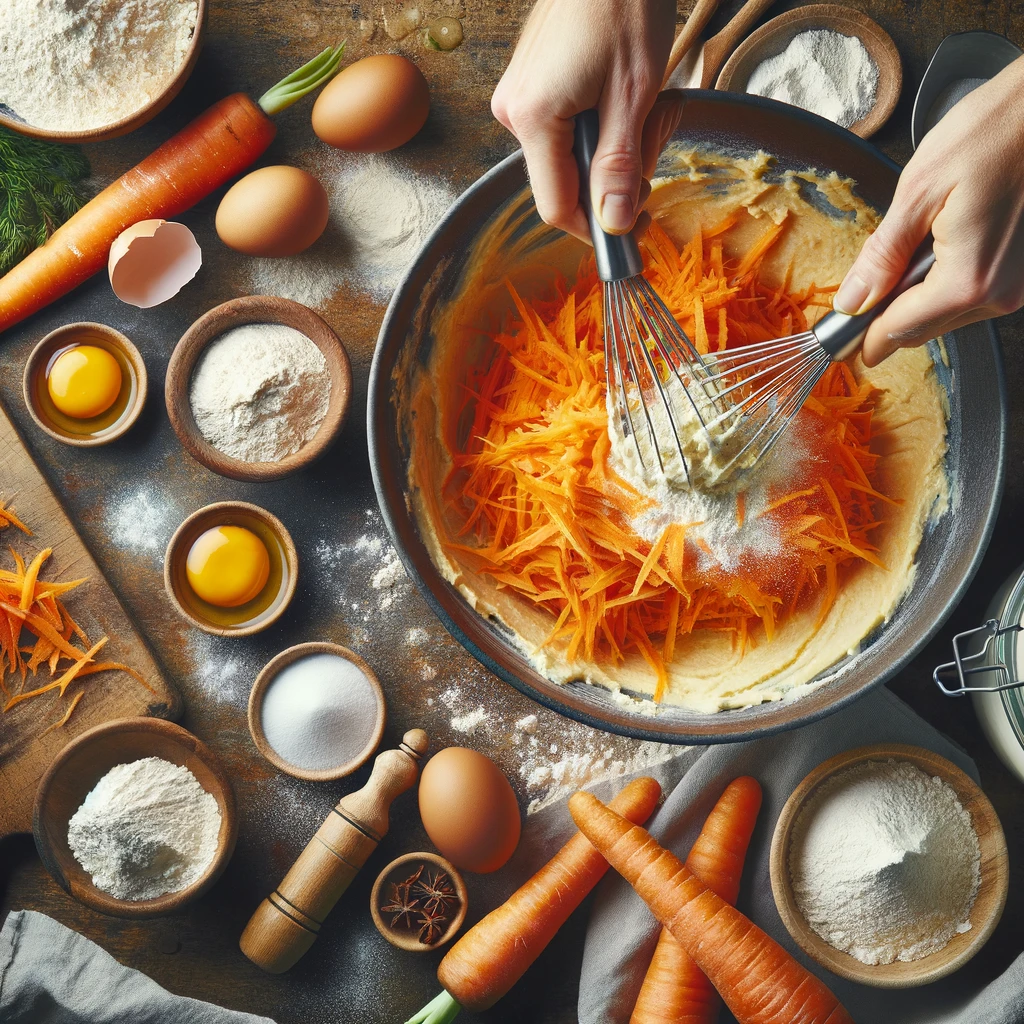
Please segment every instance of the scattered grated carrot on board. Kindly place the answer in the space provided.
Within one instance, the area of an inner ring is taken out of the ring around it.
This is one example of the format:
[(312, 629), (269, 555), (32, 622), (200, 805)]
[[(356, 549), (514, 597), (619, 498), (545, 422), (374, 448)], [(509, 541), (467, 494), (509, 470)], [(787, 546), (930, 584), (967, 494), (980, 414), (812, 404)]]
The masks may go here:
[[(553, 298), (526, 303), (509, 283), (518, 319), (495, 338), (498, 353), (489, 366), (473, 368), (463, 390), (464, 407), (449, 422), (472, 422), (466, 443), (452, 446), (454, 465), (444, 485), (444, 499), (461, 524), (461, 540), (449, 546), (499, 585), (552, 614), (552, 629), (546, 643), (563, 642), (569, 660), (582, 656), (612, 665), (638, 653), (655, 674), (655, 700), (663, 698), (679, 637), (700, 630), (728, 631), (741, 651), (771, 637), (785, 617), (817, 600), (819, 626), (835, 602), (844, 570), (862, 561), (884, 568), (869, 534), (881, 524), (875, 501), (892, 502), (871, 483), (878, 456), (871, 451), (873, 391), (841, 363), (830, 365), (799, 416), (813, 417), (821, 448), (811, 479), (801, 479), (790, 493), (775, 494), (758, 516), (768, 518), (786, 540), (784, 557), (744, 557), (732, 572), (702, 564), (696, 552), (704, 540), (687, 538), (684, 525), (672, 525), (652, 545), (636, 535), (621, 504), (608, 494), (611, 482), (620, 496), (632, 489), (609, 468), (600, 283), (591, 265), (572, 288), (559, 281)], [(734, 216), (679, 248), (655, 222), (644, 241), (645, 274), (701, 352), (730, 349), (807, 329), (809, 308), (829, 304), (824, 292), (813, 287), (801, 293), (767, 286), (759, 277), (763, 260), (788, 225), (772, 225), (739, 262), (724, 256), (721, 235), (738, 222)], [(738, 528), (749, 514), (742, 493), (735, 508)], [(633, 490), (632, 502), (646, 500)]]
[[(109, 640), (105, 635), (93, 644), (84, 630), (70, 615), (61, 598), (86, 581), (82, 579), (58, 583), (41, 579), (41, 573), (52, 551), (48, 547), (38, 552), (27, 566), (19, 553), (10, 548), (15, 570), (0, 569), (0, 694), (4, 695), (0, 712), (5, 713), (22, 703), (51, 690), (57, 690), (59, 701), (72, 684), (99, 672), (119, 671), (127, 674), (152, 693), (152, 689), (138, 672), (119, 662), (95, 662), (95, 656)], [(65, 726), (86, 692), (80, 688), (74, 694), (60, 718), (43, 731), (40, 735)], [(32, 531), (0, 503), (0, 528), (13, 524), (31, 537)], [(27, 676), (35, 676), (43, 664), (48, 667), (52, 681), (26, 690)], [(15, 692), (7, 685), (12, 674), (21, 678)], [(27, 633), (35, 641), (29, 646), (22, 646), (22, 638)], [(84, 645), (84, 649), (75, 645), (76, 638)], [(62, 669), (62, 661), (71, 663)]]

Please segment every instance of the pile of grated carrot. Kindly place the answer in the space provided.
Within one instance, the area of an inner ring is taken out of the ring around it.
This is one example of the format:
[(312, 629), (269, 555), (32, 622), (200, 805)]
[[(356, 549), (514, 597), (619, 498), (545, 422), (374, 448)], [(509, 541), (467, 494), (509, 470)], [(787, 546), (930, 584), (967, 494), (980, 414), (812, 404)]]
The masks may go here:
[[(709, 567), (684, 524), (669, 525), (652, 544), (638, 537), (615, 494), (646, 500), (609, 468), (600, 282), (589, 264), (571, 289), (560, 281), (554, 298), (528, 304), (509, 286), (519, 317), (495, 338), (497, 353), (490, 365), (470, 371), (462, 414), (473, 422), (444, 487), (445, 500), (460, 526), (461, 541), (449, 547), (503, 587), (550, 613), (553, 625), (546, 643), (563, 643), (567, 660), (619, 664), (628, 653), (639, 652), (656, 676), (654, 699), (663, 699), (678, 638), (699, 630), (727, 631), (742, 652), (772, 637), (781, 620), (818, 600), (817, 629), (836, 600), (845, 567), (864, 561), (883, 567), (870, 534), (882, 523), (877, 508), (891, 501), (872, 486), (877, 457), (870, 449), (874, 392), (842, 363), (831, 364), (798, 415), (815, 418), (820, 447), (810, 475), (775, 493), (759, 514), (770, 518), (785, 542), (783, 558), (744, 557), (737, 568)], [(827, 292), (812, 287), (804, 292), (769, 287), (759, 279), (763, 260), (787, 225), (773, 225), (739, 261), (724, 256), (722, 237), (745, 211), (698, 234), (679, 249), (655, 222), (644, 240), (645, 274), (701, 352), (717, 351), (805, 331), (810, 307), (831, 305)], [(736, 497), (737, 527), (744, 523), (745, 503), (742, 491)]]
[[(50, 548), (40, 550), (29, 564), (11, 547), (15, 570), (0, 569), (0, 691), (3, 714), (29, 699), (56, 690), (60, 699), (75, 681), (101, 672), (120, 671), (127, 673), (148, 690), (153, 692), (140, 674), (126, 665), (117, 662), (96, 661), (95, 657), (108, 641), (106, 635), (93, 644), (65, 607), (62, 597), (85, 583), (85, 579), (63, 582), (47, 581), (39, 577), (52, 552)], [(8, 507), (0, 503), (0, 530), (12, 525), (30, 537), (33, 531)], [(80, 688), (70, 700), (61, 717), (44, 730), (41, 735), (66, 724), (86, 692)], [(43, 665), (49, 668), (50, 682), (25, 690), (28, 677), (35, 676)], [(35, 640), (30, 646), (21, 646), (24, 634), (30, 634)], [(80, 640), (84, 647), (75, 646), (75, 639)], [(63, 662), (71, 663), (62, 669)]]

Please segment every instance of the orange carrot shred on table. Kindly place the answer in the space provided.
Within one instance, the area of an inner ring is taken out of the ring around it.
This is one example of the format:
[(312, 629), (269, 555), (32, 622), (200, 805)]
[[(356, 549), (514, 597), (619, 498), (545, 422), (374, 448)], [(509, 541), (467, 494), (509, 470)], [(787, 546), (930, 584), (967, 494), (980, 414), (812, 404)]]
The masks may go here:
[(12, 526), (20, 530), (28, 536), (32, 536), (32, 532), (18, 517), (11, 508), (7, 507), (4, 502), (0, 502), (0, 529)]
[(67, 724), (72, 714), (84, 695), (84, 691), (78, 691), (73, 697), (61, 718), (49, 726), (40, 733), (40, 737)]
[[(794, 479), (791, 493), (772, 494), (756, 518), (775, 528), (786, 544), (778, 557), (748, 556), (729, 571), (698, 557), (700, 534), (642, 540), (630, 525), (627, 509), (643, 510), (649, 500), (621, 480), (608, 462), (609, 444), (605, 391), (601, 284), (589, 266), (572, 288), (559, 280), (553, 296), (528, 302), (509, 284), (517, 319), (494, 336), (497, 354), (489, 366), (473, 367), (461, 390), (462, 403), (446, 413), (442, 429), (453, 453), (453, 466), (443, 486), (443, 497), (457, 524), (459, 539), (448, 544), (470, 567), (550, 614), (553, 627), (547, 642), (613, 667), (629, 655), (640, 655), (650, 666), (659, 700), (666, 691), (667, 667), (685, 635), (702, 630), (728, 631), (741, 652), (772, 635), (786, 617), (815, 602), (820, 624), (833, 606), (841, 577), (863, 563), (885, 568), (870, 534), (883, 523), (875, 505), (890, 500), (872, 484), (878, 457), (871, 449), (874, 390), (841, 362), (829, 366), (797, 419), (812, 431), (820, 455), (811, 471)], [(808, 328), (808, 310), (827, 303), (824, 290), (812, 286), (800, 293), (761, 281), (762, 262), (787, 229), (787, 221), (771, 226), (740, 260), (724, 255), (722, 235), (748, 214), (739, 213), (678, 248), (656, 222), (644, 240), (645, 274), (684, 328), (706, 350), (732, 349)], [(753, 514), (741, 494), (736, 502), (738, 528)], [(458, 423), (472, 424), (461, 443)]]
[[(738, 896), (745, 857), (761, 804), (761, 790), (757, 781), (749, 777), (740, 777), (728, 785), (709, 815), (687, 858), (686, 865), (699, 879), (728, 903), (734, 904)], [(663, 927), (630, 1019), (630, 1024), (714, 1024), (718, 1016), (720, 1000), (714, 987), (669, 930)]]
[(666, 926), (711, 982), (740, 1024), (853, 1024), (851, 1017), (824, 983), (801, 965), (780, 945), (698, 878), (684, 863), (659, 845), (643, 828), (623, 818), (591, 794), (579, 791), (570, 798), (569, 808), (579, 829), (649, 905), (656, 918)]
[[(608, 862), (578, 831), (551, 859), (501, 905), (464, 934), (440, 962), (437, 976), (445, 990), (407, 1024), (439, 1024), (452, 1020), (461, 1008), (479, 1012), (490, 1008), (513, 987), (608, 870)], [(652, 778), (639, 778), (626, 785), (609, 803), (625, 820), (644, 822), (651, 815), (661, 796), (661, 786)]]

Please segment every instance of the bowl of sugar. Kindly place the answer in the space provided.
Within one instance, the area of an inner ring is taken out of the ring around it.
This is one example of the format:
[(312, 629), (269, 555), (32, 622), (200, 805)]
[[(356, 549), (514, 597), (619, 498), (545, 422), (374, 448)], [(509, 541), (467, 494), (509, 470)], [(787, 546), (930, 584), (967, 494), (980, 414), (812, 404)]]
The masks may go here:
[(1009, 885), (1006, 840), (994, 808), (977, 783), (950, 761), (926, 749), (907, 745), (879, 744), (848, 750), (820, 764), (794, 790), (779, 816), (771, 846), (770, 875), (776, 905), (788, 932), (809, 957), (844, 979), (879, 988), (909, 988), (931, 983), (957, 970), (978, 952), (994, 931), (1005, 905)]
[(299, 644), (280, 652), (261, 670), (251, 690), (248, 707), (249, 728), (256, 747), (264, 757), (284, 773), (309, 781), (331, 781), (350, 775), (367, 762), (380, 743), (387, 718), (383, 691), (372, 669), (360, 656), (342, 646), (325, 641)]

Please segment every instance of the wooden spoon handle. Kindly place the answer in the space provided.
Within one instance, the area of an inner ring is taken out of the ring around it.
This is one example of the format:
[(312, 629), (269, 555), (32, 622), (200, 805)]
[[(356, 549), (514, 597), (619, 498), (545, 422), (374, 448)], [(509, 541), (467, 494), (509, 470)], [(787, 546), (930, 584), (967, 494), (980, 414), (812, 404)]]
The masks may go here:
[(720, 32), (705, 43), (701, 88), (709, 88), (717, 77), (718, 73), (725, 61), (741, 40), (761, 17), (773, 4), (775, 0), (748, 0)]
[(243, 931), (239, 947), (251, 961), (270, 973), (282, 973), (294, 965), (314, 943), (322, 923), (387, 831), (390, 803), (417, 781), (420, 761), (428, 746), (426, 733), (418, 729), (407, 732), (400, 747), (379, 754), (365, 787), (341, 800), (296, 860), (276, 890), (261, 903)]
[(701, 33), (708, 23), (719, 5), (720, 0), (697, 0), (688, 18), (676, 37), (672, 47), (661, 88), (666, 88), (669, 80), (684, 56), (698, 41)]

